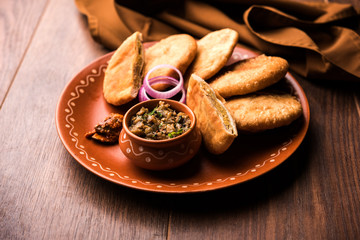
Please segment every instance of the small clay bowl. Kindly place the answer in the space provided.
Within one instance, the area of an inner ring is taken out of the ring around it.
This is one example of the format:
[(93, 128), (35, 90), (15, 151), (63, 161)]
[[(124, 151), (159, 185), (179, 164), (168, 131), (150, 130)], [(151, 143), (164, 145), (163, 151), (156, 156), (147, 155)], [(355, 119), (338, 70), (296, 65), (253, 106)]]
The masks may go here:
[[(198, 128), (196, 128), (196, 117), (192, 110), (186, 105), (177, 101), (165, 99), (153, 99), (147, 101), (141, 102), (135, 105), (127, 111), (124, 117), (122, 130), (119, 137), (119, 146), (124, 155), (129, 159), (137, 166), (145, 169), (154, 170), (164, 170), (176, 168), (190, 160), (198, 151), (200, 147), (202, 139), (201, 134)], [(143, 106), (150, 110), (155, 108), (158, 104), (160, 100), (170, 105), (170, 107), (178, 112), (184, 112), (190, 117), (191, 123), (190, 129), (184, 133), (174, 138), (162, 140), (151, 140), (140, 137), (130, 132), (129, 128), (131, 119)]]

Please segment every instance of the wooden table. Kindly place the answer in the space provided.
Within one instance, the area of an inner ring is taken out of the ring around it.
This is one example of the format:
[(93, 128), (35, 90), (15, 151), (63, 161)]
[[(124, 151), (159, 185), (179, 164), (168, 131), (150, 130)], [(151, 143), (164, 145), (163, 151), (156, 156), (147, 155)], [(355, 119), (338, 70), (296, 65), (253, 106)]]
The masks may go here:
[[(85, 19), (77, 10), (72, 0), (62, 1), (51, 0), (21, 1), (2, 0), (0, 4), (0, 44), (1, 48), (0, 67), (0, 239), (360, 239), (360, 107), (359, 84), (340, 84), (317, 83), (295, 76), (307, 94), (311, 111), (310, 127), (306, 137), (298, 150), (286, 161), (274, 170), (256, 179), (226, 189), (197, 194), (174, 195), (145, 192), (114, 184), (94, 175), (77, 163), (64, 147), (58, 136), (55, 125), (55, 108), (60, 95), (67, 82), (85, 66), (108, 51), (93, 41), (88, 32)], [(359, 0), (352, 0), (355, 6), (360, 7)]]

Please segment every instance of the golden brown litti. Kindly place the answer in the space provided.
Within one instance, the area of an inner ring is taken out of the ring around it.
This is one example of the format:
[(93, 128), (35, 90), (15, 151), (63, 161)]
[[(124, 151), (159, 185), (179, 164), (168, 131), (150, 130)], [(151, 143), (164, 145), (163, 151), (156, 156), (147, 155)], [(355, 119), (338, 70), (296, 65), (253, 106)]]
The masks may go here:
[(142, 36), (140, 32), (135, 32), (124, 41), (115, 52), (111, 58), (105, 73), (103, 87), (104, 98), (109, 103), (118, 106), (135, 99), (142, 84), (144, 61), (144, 54), (142, 42)]
[(233, 119), (230, 113), (226, 108), (220, 98), (217, 98), (216, 94), (212, 88), (205, 81), (195, 74), (192, 74), (189, 81), (187, 96), (187, 104), (195, 113), (197, 121), (197, 127), (201, 130), (204, 145), (210, 153), (217, 154), (221, 154), (227, 150), (237, 136), (237, 130)]
[(259, 93), (250, 94), (251, 95), (241, 96), (227, 101), (225, 105), (231, 113), (235, 120), (238, 131), (258, 132), (279, 127), (288, 125), (301, 116), (302, 112), (302, 107), (300, 102), (293, 96), (289, 94)]
[(193, 62), (189, 67), (184, 78), (186, 87), (190, 77), (193, 73), (205, 80), (209, 79), (217, 73), (220, 69), (224, 67), (228, 60), (231, 56), (236, 44), (238, 40), (238, 33), (234, 30), (227, 28), (211, 32), (200, 39), (197, 43), (197, 53), (195, 58)]
[[(178, 69), (183, 75), (186, 70), (193, 60), (196, 54), (197, 50), (197, 44), (195, 39), (191, 36), (187, 34), (176, 34), (163, 39), (155, 44), (149, 48), (145, 50), (145, 69), (144, 74), (145, 74), (154, 67), (161, 64), (166, 64), (171, 65)], [(177, 73), (171, 69), (167, 68), (161, 68), (151, 73), (149, 77), (150, 78), (157, 76), (167, 76), (178, 77)]]
[(226, 69), (223, 73), (216, 76), (214, 80), (210, 82), (210, 86), (222, 96), (222, 97), (227, 98), (232, 96), (248, 94), (265, 88), (277, 82), (285, 76), (289, 67), (288, 63), (285, 59), (278, 57), (261, 55), (256, 57), (248, 59), (238, 62)]

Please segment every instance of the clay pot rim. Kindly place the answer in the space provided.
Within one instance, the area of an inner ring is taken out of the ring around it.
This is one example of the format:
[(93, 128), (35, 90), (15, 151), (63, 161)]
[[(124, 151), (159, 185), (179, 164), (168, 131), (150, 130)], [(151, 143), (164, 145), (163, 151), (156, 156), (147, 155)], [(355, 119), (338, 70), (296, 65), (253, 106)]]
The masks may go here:
[[(129, 136), (129, 137), (138, 142), (143, 143), (146, 145), (153, 144), (167, 144), (176, 142), (181, 141), (185, 138), (191, 134), (191, 132), (195, 129), (196, 123), (196, 117), (193, 111), (185, 104), (174, 100), (168, 99), (152, 99), (150, 100), (144, 101), (136, 104), (133, 106), (125, 113), (123, 121), (123, 128), (125, 131)], [(128, 123), (130, 122), (130, 118), (142, 107), (147, 107), (155, 102), (159, 102), (160, 101), (164, 101), (164, 102), (169, 104), (171, 108), (175, 109), (175, 110), (179, 111), (179, 108), (183, 107), (187, 110), (182, 112), (185, 112), (190, 118), (191, 122), (190, 129), (184, 133), (180, 135), (173, 138), (160, 140), (156, 140), (146, 139), (138, 136), (132, 133), (129, 129)], [(139, 109), (135, 111), (134, 110), (134, 109)]]

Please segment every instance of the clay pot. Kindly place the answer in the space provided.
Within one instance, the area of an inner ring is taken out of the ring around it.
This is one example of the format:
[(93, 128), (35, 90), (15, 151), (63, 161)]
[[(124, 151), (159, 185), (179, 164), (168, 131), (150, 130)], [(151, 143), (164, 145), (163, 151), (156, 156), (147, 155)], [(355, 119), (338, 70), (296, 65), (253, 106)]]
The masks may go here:
[(179, 136), (170, 139), (160, 140), (151, 140), (140, 137), (130, 132), (129, 128), (131, 117), (133, 116), (143, 107), (150, 109), (154, 108), (158, 105), (159, 99), (153, 99), (136, 104), (125, 113), (123, 124), (123, 128), (119, 137), (119, 142), (120, 148), (124, 155), (136, 165), (142, 168), (153, 170), (165, 170), (177, 167), (189, 161), (198, 151), (200, 147), (202, 138), (199, 129), (196, 128), (196, 119), (195, 115), (190, 108), (186, 105), (177, 101), (164, 99), (160, 100), (169, 104), (172, 109), (186, 113), (191, 118), (191, 125), (189, 130)]

